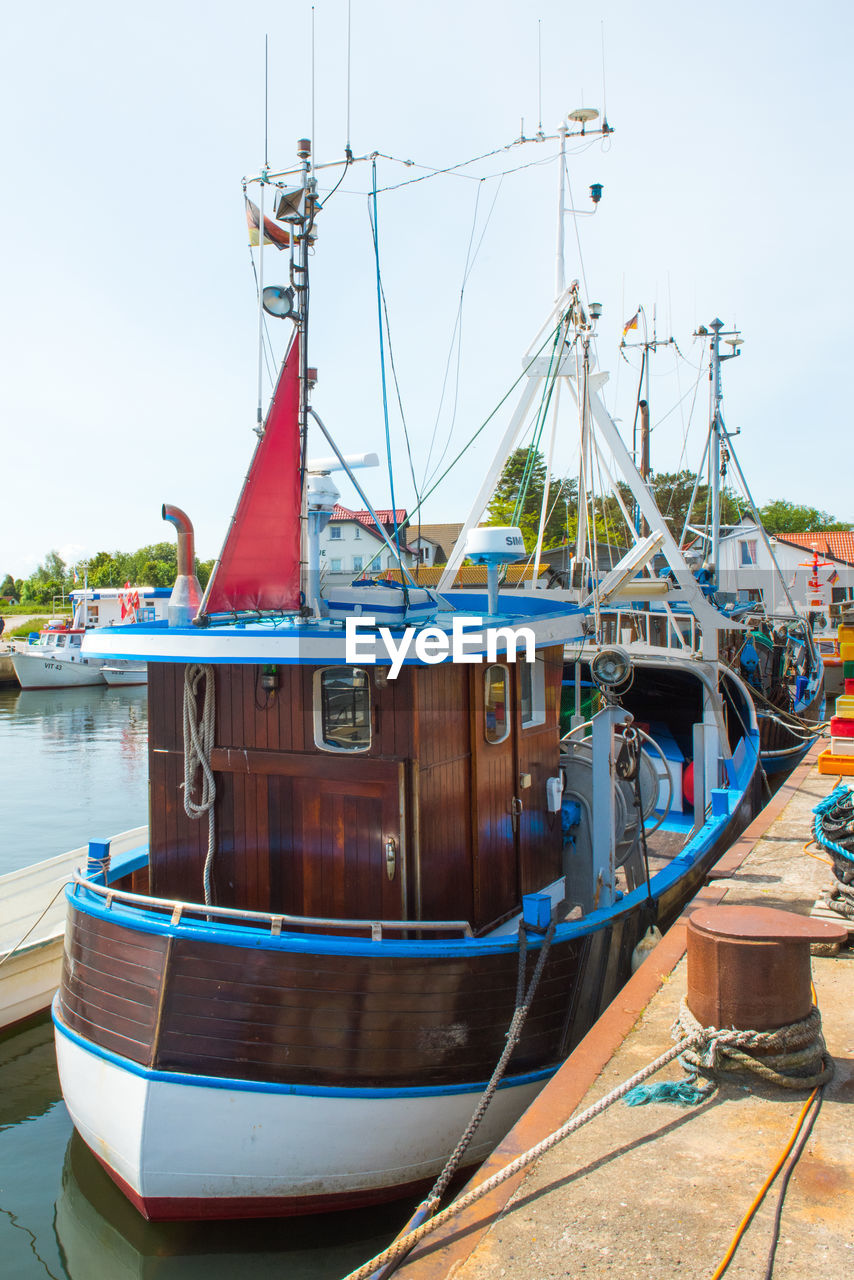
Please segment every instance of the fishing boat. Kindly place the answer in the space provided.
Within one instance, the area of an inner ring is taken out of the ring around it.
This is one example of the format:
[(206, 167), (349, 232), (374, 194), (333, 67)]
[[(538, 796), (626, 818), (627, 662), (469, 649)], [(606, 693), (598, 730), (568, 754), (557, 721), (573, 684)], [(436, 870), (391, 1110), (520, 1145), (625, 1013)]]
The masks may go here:
[(110, 684), (146, 684), (146, 669), (140, 662), (107, 664), (83, 650), (83, 639), (88, 629), (138, 621), (152, 622), (164, 616), (165, 607), (171, 593), (169, 588), (132, 587), (128, 584), (123, 588), (82, 588), (71, 591), (72, 621), (52, 620), (39, 633), (32, 633), (27, 644), (16, 644), (10, 657), (20, 687), (27, 690), (61, 687), (74, 687)]
[[(231, 524), (203, 598), (193, 574), (192, 523), (178, 507), (162, 509), (178, 530), (179, 575), (163, 622), (87, 632), (83, 651), (104, 661), (145, 661), (149, 671), (150, 836), (147, 863), (130, 865), (97, 841), (69, 887), (65, 963), (53, 1011), (61, 1086), (75, 1128), (131, 1202), (149, 1219), (249, 1217), (324, 1211), (394, 1198), (429, 1183), (443, 1169), (499, 1060), (527, 989), (530, 1008), (515, 1051), (461, 1163), (481, 1161), (604, 1010), (629, 974), (632, 952), (651, 925), (670, 922), (756, 808), (758, 740), (749, 697), (740, 702), (743, 730), (733, 751), (708, 698), (704, 752), (710, 786), (696, 815), (666, 839), (644, 831), (671, 807), (661, 749), (637, 731), (618, 694), (621, 654), (602, 648), (591, 667), (604, 703), (577, 737), (561, 742), (560, 708), (567, 645), (581, 646), (595, 619), (590, 603), (499, 589), (499, 566), (519, 556), (519, 529), (474, 527), (467, 532), (468, 553), (487, 566), (487, 591), (423, 591), (406, 575), (395, 538), (376, 517), (377, 531), (401, 566), (402, 584), (365, 583), (326, 601), (321, 595), (317, 537), (340, 498), (330, 474), (344, 470), (370, 512), (369, 497), (312, 404), (307, 350), (309, 238), (319, 211), (309, 141), (300, 142), (298, 170), (260, 177), (260, 229), (265, 188), (277, 187), (277, 207), (289, 227), (294, 288), (268, 297), (273, 314), (290, 315), (294, 329)], [(653, 537), (613, 571), (621, 581), (637, 572), (659, 543)], [(573, 298), (566, 290), (555, 304), (553, 338), (563, 342)], [(334, 456), (312, 463), (306, 444), (311, 421)]]

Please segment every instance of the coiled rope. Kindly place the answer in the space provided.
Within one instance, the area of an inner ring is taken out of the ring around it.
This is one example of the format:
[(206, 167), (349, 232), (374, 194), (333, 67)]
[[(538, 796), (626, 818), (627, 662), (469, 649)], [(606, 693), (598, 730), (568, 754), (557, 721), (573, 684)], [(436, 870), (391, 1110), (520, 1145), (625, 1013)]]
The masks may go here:
[[(211, 878), (216, 846), (215, 812), (216, 784), (210, 764), (210, 757), (214, 742), (215, 700), (213, 666), (196, 664), (185, 666), (183, 713), (184, 765), (183, 799), (185, 812), (192, 820), (198, 820), (206, 813), (208, 821), (208, 845), (203, 874), (204, 902), (209, 906), (212, 902)], [(200, 715), (198, 708), (198, 690), (204, 679), (204, 700)], [(194, 799), (197, 774), (199, 774), (198, 798)]]
[[(788, 1089), (810, 1089), (826, 1083), (833, 1077), (834, 1068), (823, 1037), (819, 1010), (814, 1005), (806, 1018), (780, 1028), (764, 1032), (728, 1029), (703, 1042), (701, 1048), (689, 1048), (679, 1058), (687, 1071), (710, 1078), (726, 1073), (748, 1071), (780, 1087)], [(689, 1037), (706, 1034), (683, 998), (674, 1028), (674, 1035)]]
[[(683, 1002), (678, 1020), (674, 1025), (674, 1035), (683, 1032), (675, 1045), (596, 1102), (427, 1221), (422, 1221), (409, 1232), (399, 1237), (385, 1250), (346, 1276), (343, 1280), (378, 1280), (391, 1275), (396, 1264), (427, 1235), (519, 1173), (675, 1059), (679, 1058), (692, 1074), (700, 1073), (712, 1077), (726, 1071), (745, 1069), (790, 1089), (809, 1089), (830, 1079), (833, 1073), (833, 1065), (820, 1030), (821, 1022), (818, 1010), (814, 1006), (807, 1019), (772, 1032), (743, 1031), (701, 1027)], [(783, 1052), (767, 1056), (762, 1063), (751, 1055), (749, 1049), (769, 1049), (782, 1048)]]
[(821, 901), (824, 907), (847, 919), (854, 919), (854, 850), (847, 846), (854, 845), (854, 796), (851, 788), (840, 782), (829, 795), (813, 809), (813, 829), (815, 841), (830, 852), (835, 880), (833, 887), (825, 891)]

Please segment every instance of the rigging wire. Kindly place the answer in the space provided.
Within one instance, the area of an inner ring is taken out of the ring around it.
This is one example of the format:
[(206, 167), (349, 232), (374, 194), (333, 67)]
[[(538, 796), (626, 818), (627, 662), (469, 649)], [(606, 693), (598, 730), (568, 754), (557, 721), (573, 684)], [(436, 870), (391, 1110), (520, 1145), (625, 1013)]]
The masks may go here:
[[(527, 375), (530, 368), (553, 338), (560, 327), (560, 321), (555, 329), (548, 333), (538, 349), (534, 353), (524, 368), (481, 424), (474, 432), (466, 443), (451, 461), (442, 473), (421, 496), (419, 507), (432, 495), (450, 472), (483, 432)], [(413, 517), (419, 508), (410, 513)]]
[[(387, 458), (395, 544), (399, 565), (403, 568), (401, 555), (399, 530), (394, 485), (385, 366), (382, 297), (378, 234), (377, 190), (376, 185), (376, 159), (372, 165), (373, 188), (372, 193), (372, 216), (371, 220), (375, 257), (377, 293), (377, 306), (379, 333), (382, 395)], [(408, 590), (404, 581), (403, 585), (405, 596), (408, 603)]]
[[(263, 332), (266, 342), (263, 348), (264, 361), (268, 378), (272, 386), (273, 378), (272, 368), (275, 364), (275, 356), (272, 341), (270, 337), (266, 317), (263, 322)], [(249, 249), (250, 264), (252, 268), (256, 291), (256, 298), (260, 292), (258, 276), (256, 265), (252, 253), (250, 244)]]
[[(458, 171), (482, 160), (501, 153), (519, 144), (514, 141), (506, 146), (473, 158), (455, 165), (442, 168), (434, 168), (427, 166), (420, 166), (430, 171), (416, 177), (378, 189), (378, 194), (383, 194), (439, 176), (454, 176), (477, 182), (505, 176), (534, 167), (552, 164), (559, 154), (555, 152), (546, 157), (522, 163), (510, 168), (483, 175), (465, 174)], [(567, 148), (567, 154), (580, 155), (595, 144), (597, 138), (593, 137), (582, 146)], [(386, 156), (378, 152), (376, 156), (412, 166), (414, 161), (400, 161), (391, 156)], [(526, 143), (536, 139), (525, 139)]]
[(449, 445), (453, 430), (455, 419), (458, 393), (462, 335), (462, 314), (465, 291), (470, 270), (471, 251), (477, 224), (477, 219), (482, 186), (479, 181), (476, 195), (471, 228), (464, 267), (456, 316), (449, 347), (439, 401), (424, 467), (423, 483), (428, 483), (430, 477), (429, 469), (438, 428), (453, 355), (455, 342), (457, 347), (457, 359), (455, 385), (455, 400), (448, 435), (443, 452), (437, 462), (436, 467), (440, 466)]

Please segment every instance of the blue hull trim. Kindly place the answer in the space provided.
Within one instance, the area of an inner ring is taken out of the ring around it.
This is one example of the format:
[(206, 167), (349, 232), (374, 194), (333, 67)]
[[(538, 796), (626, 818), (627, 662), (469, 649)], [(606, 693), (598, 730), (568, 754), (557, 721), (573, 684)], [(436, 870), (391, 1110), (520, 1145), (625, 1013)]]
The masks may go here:
[[(148, 1069), (132, 1061), (94, 1044), (67, 1027), (57, 1015), (55, 996), (51, 1011), (52, 1019), (56, 1032), (93, 1055), (143, 1079), (175, 1085), (266, 1094), (353, 1099), (380, 1099), (434, 1097), (471, 1093), (482, 1093), (489, 1081), (484, 1080), (449, 1086), (387, 1088), (351, 1088), (291, 1085)], [(497, 1086), (502, 1090), (544, 1082), (557, 1072), (555, 1067), (506, 1078)]]

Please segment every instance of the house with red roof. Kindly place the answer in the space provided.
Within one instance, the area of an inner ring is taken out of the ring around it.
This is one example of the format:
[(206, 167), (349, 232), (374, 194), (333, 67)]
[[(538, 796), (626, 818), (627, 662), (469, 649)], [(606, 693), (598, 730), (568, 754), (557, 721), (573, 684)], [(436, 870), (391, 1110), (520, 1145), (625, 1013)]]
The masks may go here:
[(721, 529), (719, 581), (721, 591), (743, 603), (762, 600), (768, 612), (789, 612), (788, 593), (798, 611), (805, 615), (814, 610), (816, 600), (824, 610), (832, 604), (854, 599), (854, 531), (827, 532), (814, 531), (769, 535), (770, 552), (761, 529), (746, 517), (741, 523)]
[[(397, 566), (397, 558), (390, 548), (369, 511), (349, 509), (337, 503), (329, 522), (319, 539), (320, 551), (321, 582), (338, 585), (349, 583), (364, 573), (373, 576), (378, 576)], [(393, 511), (389, 509), (376, 509), (376, 516), (389, 541), (395, 544), (395, 523), (403, 562), (409, 569), (417, 562), (417, 554), (408, 546), (409, 526), (408, 516), (404, 507)]]

